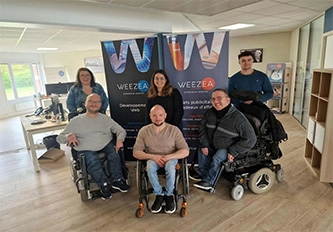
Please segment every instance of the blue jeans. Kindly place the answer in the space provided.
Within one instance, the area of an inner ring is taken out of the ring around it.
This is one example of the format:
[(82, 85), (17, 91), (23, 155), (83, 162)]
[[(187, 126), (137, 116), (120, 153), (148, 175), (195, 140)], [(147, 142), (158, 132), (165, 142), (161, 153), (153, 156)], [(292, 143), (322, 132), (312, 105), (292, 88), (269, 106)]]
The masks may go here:
[(213, 185), (217, 177), (219, 171), (221, 167), (221, 163), (227, 160), (227, 157), (228, 153), (226, 149), (222, 149), (214, 150), (210, 148), (208, 149), (209, 151), (207, 156), (206, 156), (202, 153), (200, 148), (199, 147), (198, 154), (198, 162), (199, 168), (198, 173), (203, 177), (203, 181), (207, 182)]
[(165, 165), (164, 170), (165, 168), (166, 180), (166, 187), (165, 185), (166, 192), (163, 192), (162, 187), (159, 182), (157, 171), (161, 168), (152, 160), (147, 160), (147, 172), (149, 180), (154, 190), (155, 195), (159, 195), (163, 196), (164, 195), (169, 196), (173, 196), (174, 194), (174, 187), (175, 183), (176, 171), (175, 167), (178, 162), (177, 158), (172, 160), (169, 160)]
[[(101, 187), (103, 183), (108, 182), (106, 183), (110, 183), (109, 179), (104, 172), (101, 162), (99, 158), (98, 153), (97, 151), (81, 151), (78, 153), (84, 153), (85, 157), (85, 161), (87, 168), (87, 172), (92, 176), (93, 180), (97, 183), (98, 187)], [(117, 181), (118, 180), (123, 179), (122, 169), (121, 165), (121, 161), (120, 157), (118, 153), (116, 153), (114, 146), (114, 142), (111, 141), (111, 142), (104, 147), (101, 151), (105, 152), (105, 153), (107, 157), (107, 167), (108, 171), (112, 176), (113, 181)]]

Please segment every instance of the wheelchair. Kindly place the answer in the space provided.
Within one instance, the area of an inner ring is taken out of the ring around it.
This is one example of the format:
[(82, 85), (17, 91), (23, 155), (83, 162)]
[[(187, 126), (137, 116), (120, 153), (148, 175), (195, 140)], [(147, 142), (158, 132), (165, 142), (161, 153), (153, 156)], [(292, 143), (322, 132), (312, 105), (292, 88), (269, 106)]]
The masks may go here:
[[(174, 195), (176, 211), (178, 210), (178, 201), (182, 200), (182, 204), (179, 213), (181, 217), (186, 217), (188, 210), (188, 204), (185, 197), (189, 194), (189, 185), (188, 172), (187, 159), (185, 158), (179, 160), (175, 168), (176, 174), (175, 182), (174, 187)], [(136, 170), (136, 179), (137, 187), (139, 195), (139, 202), (138, 207), (135, 213), (136, 218), (141, 218), (144, 214), (145, 203), (146, 205), (146, 209), (151, 213), (151, 209), (149, 205), (150, 198), (149, 196), (153, 193), (153, 189), (150, 184), (148, 177), (148, 174), (146, 170), (146, 160), (138, 160)], [(158, 170), (158, 177), (165, 177), (165, 171), (163, 168)], [(180, 180), (181, 182), (181, 188), (178, 187)], [(166, 206), (162, 206), (163, 208)]]
[[(255, 130), (257, 137), (257, 141), (253, 148), (244, 154), (241, 154), (236, 157), (233, 162), (222, 162), (221, 167), (211, 189), (209, 190), (211, 193), (215, 193), (216, 186), (220, 177), (222, 176), (226, 179), (231, 182), (231, 198), (237, 201), (243, 197), (244, 189), (249, 189), (256, 194), (262, 194), (270, 191), (276, 181), (281, 182), (284, 177), (284, 171), (280, 164), (274, 164), (273, 160), (279, 159), (283, 155), (279, 147), (279, 142), (273, 139), (271, 128), (267, 115), (259, 112), (253, 113), (249, 107), (240, 111), (245, 115)], [(194, 162), (191, 165), (190, 172), (195, 173)]]
[[(70, 168), (73, 182), (75, 183), (77, 190), (80, 195), (82, 201), (84, 202), (90, 199), (94, 199), (101, 198), (100, 188), (98, 187), (96, 182), (94, 182), (90, 174), (88, 174), (85, 161), (85, 157), (84, 152), (80, 154), (72, 148), (72, 155), (70, 164)], [(123, 148), (118, 151), (121, 159), (121, 166), (123, 176), (127, 185), (130, 186), (129, 171), (125, 164)], [(104, 172), (109, 179), (111, 177), (111, 173), (109, 173), (107, 168), (108, 160), (104, 152), (97, 152)], [(114, 193), (119, 191), (111, 189)]]

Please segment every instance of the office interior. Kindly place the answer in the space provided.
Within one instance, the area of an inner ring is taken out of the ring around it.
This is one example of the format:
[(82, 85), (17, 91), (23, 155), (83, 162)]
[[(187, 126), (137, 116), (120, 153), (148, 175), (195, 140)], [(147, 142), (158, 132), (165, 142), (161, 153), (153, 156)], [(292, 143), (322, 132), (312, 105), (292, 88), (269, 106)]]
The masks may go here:
[[(134, 214), (138, 200), (135, 184), (135, 165), (131, 164), (132, 190), (127, 196), (118, 194), (108, 201), (81, 202), (71, 180), (68, 166), (69, 150), (62, 146), (67, 155), (56, 162), (41, 165), (39, 172), (35, 172), (29, 151), (25, 147), (19, 116), (33, 112), (36, 108), (36, 97), (32, 96), (7, 101), (3, 83), (0, 86), (0, 101), (2, 108), (0, 113), (1, 137), (0, 155), (3, 177), (0, 181), (7, 190), (1, 190), (1, 198), (4, 203), (0, 218), (4, 231), (89, 231), (132, 231), (136, 230), (151, 231), (159, 230), (202, 231), (331, 231), (333, 227), (333, 213), (332, 206), (333, 192), (329, 183), (319, 181), (318, 174), (313, 171), (304, 158), (304, 153), (308, 123), (306, 101), (297, 99), (297, 91), (301, 91), (297, 85), (297, 67), (305, 60), (311, 65), (310, 72), (318, 68), (333, 69), (332, 45), (333, 41), (333, 4), (331, 0), (313, 1), (280, 1), (256, 0), (235, 2), (229, 1), (195, 1), (186, 0), (174, 1), (78, 1), (40, 1), (0, 0), (0, 31), (1, 37), (0, 63), (36, 63), (40, 71), (42, 85), (50, 83), (75, 81), (77, 68), (85, 66), (85, 59), (101, 57), (100, 41), (117, 40), (149, 36), (158, 33), (186, 33), (202, 31), (217, 31), (219, 26), (229, 25), (229, 20), (250, 23), (269, 16), (267, 12), (271, 11), (274, 17), (268, 19), (265, 28), (262, 24), (259, 31), (255, 26), (248, 28), (230, 32), (229, 55), (229, 76), (239, 70), (237, 56), (241, 49), (263, 48), (262, 63), (254, 63), (253, 67), (264, 72), (268, 63), (290, 62), (292, 64), (290, 90), (287, 112), (275, 115), (286, 126), (290, 139), (281, 145), (284, 156), (281, 161), (285, 168), (286, 178), (284, 182), (276, 184), (271, 192), (260, 196), (247, 192), (242, 200), (237, 202), (230, 199), (227, 181), (221, 180), (216, 194), (205, 193), (191, 187), (189, 200), (190, 208), (188, 217), (181, 218), (177, 215), (153, 215), (148, 212), (139, 221)], [(62, 38), (63, 50), (43, 52), (36, 51), (37, 47), (52, 45), (52, 39), (63, 32), (69, 36)], [(21, 46), (29, 32), (45, 35), (43, 43), (30, 43), (30, 47)], [(97, 82), (107, 89), (104, 73), (96, 73), (95, 77)], [(331, 29), (323, 33), (325, 19), (330, 21)], [(212, 15), (204, 11), (199, 12), (194, 6), (213, 11)], [(287, 24), (291, 27), (280, 30), (276, 29), (279, 24)], [(218, 7), (220, 3), (225, 3), (224, 7), (229, 6), (230, 10), (224, 11)], [(93, 37), (86, 43), (80, 44), (80, 38)], [(63, 76), (52, 75), (53, 71), (65, 71)], [(287, 15), (294, 13), (294, 24), (291, 24)], [(6, 34), (14, 37), (15, 41), (7, 40)], [(240, 218), (245, 218), (245, 222), (233, 223)], [(295, 102), (305, 108), (300, 110), (295, 106)], [(290, 9), (282, 13), (286, 3)], [(213, 15), (222, 15), (221, 19), (216, 19)], [(177, 8), (175, 4), (184, 5)], [(303, 14), (298, 11), (301, 6)], [(253, 16), (257, 12), (260, 17)], [(46, 150), (41, 149), (40, 155)], [(316, 9), (310, 7), (317, 5)]]

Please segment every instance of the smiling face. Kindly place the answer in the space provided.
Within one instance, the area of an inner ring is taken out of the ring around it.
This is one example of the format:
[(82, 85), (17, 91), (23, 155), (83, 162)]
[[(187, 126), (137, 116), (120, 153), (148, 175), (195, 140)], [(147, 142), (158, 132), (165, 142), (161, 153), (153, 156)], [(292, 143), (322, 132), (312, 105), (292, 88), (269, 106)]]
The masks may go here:
[(89, 85), (90, 87), (91, 77), (91, 76), (89, 72), (87, 71), (80, 71), (79, 78), (83, 86), (85, 85)]
[(155, 105), (155, 106), (151, 108), (150, 115), (151, 120), (154, 125), (158, 127), (164, 124), (166, 117), (167, 114), (166, 113), (163, 107), (159, 105)]
[(166, 83), (166, 79), (164, 75), (161, 73), (156, 73), (154, 77), (154, 83), (158, 90), (160, 90), (164, 87)]
[(240, 58), (239, 61), (240, 67), (241, 65), (241, 70), (243, 71), (247, 71), (252, 70), (253, 61), (253, 57), (251, 56), (244, 56)]
[(94, 114), (98, 113), (100, 109), (102, 104), (100, 96), (96, 94), (92, 94), (88, 96), (85, 103), (85, 106), (87, 110), (87, 112)]
[(211, 97), (212, 105), (217, 111), (219, 111), (221, 110), (230, 104), (230, 99), (227, 94), (222, 91), (218, 90), (212, 93), (212, 99)]

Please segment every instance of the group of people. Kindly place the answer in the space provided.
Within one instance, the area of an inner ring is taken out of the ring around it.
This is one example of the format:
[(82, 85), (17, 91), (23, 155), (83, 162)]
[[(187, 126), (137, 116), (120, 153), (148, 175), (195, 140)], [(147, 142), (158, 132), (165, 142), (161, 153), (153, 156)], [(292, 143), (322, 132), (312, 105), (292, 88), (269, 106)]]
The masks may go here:
[[(198, 172), (189, 177), (197, 181), (194, 186), (200, 189), (209, 190), (217, 177), (221, 162), (227, 161), (232, 162), (238, 155), (244, 153), (252, 148), (256, 141), (256, 135), (251, 125), (246, 118), (237, 108), (241, 104), (252, 104), (251, 100), (240, 101), (229, 97), (229, 93), (238, 89), (250, 90), (258, 92), (262, 95), (262, 101), (266, 101), (274, 95), (267, 76), (263, 73), (252, 68), (254, 58), (251, 52), (242, 52), (238, 57), (241, 70), (229, 79), (229, 90), (215, 89), (211, 95), (212, 108), (206, 111), (199, 125)], [(102, 199), (111, 198), (111, 189), (127, 192), (129, 188), (121, 171), (121, 163), (118, 151), (123, 145), (126, 135), (126, 131), (110, 117), (105, 114), (108, 104), (108, 100), (102, 86), (96, 83), (92, 72), (86, 68), (80, 68), (77, 74), (76, 83), (70, 89), (67, 101), (67, 105), (70, 112), (80, 112), (80, 109), (84, 109), (85, 113), (73, 118), (57, 138), (58, 142), (73, 145), (75, 150), (85, 154), (87, 170), (101, 190)], [(165, 213), (172, 213), (176, 210), (174, 195), (175, 167), (179, 159), (186, 158), (189, 154), (189, 148), (182, 134), (183, 101), (180, 92), (171, 85), (169, 77), (164, 70), (158, 70), (152, 75), (148, 92), (147, 104), (146, 125), (139, 130), (133, 149), (133, 156), (140, 160), (147, 160), (147, 172), (149, 180), (154, 190), (156, 197), (151, 209), (153, 213), (161, 212), (163, 201), (166, 205)], [(111, 181), (104, 173), (97, 154), (101, 150), (107, 154), (109, 172), (112, 174)], [(159, 168), (164, 168), (166, 173), (166, 182), (164, 189), (159, 182), (157, 172)]]

